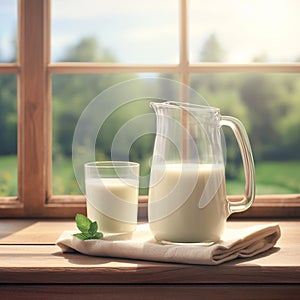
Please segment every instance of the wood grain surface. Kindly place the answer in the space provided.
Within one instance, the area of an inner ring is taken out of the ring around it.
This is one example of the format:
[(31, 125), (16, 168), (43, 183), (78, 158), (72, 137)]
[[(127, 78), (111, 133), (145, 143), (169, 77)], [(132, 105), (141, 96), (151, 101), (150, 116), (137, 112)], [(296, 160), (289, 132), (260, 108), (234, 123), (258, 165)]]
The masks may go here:
[[(245, 284), (300, 284), (300, 247), (299, 228), (300, 222), (296, 220), (290, 221), (278, 221), (282, 232), (282, 236), (274, 248), (265, 253), (250, 259), (239, 259), (217, 266), (205, 266), (141, 261), (120, 259), (104, 257), (95, 257), (87, 256), (76, 253), (62, 253), (55, 244), (56, 240), (64, 230), (75, 230), (75, 221), (61, 220), (29, 220), (0, 220), (0, 284), (130, 284)], [(275, 221), (228, 221), (228, 228), (239, 228), (261, 223), (270, 223)]]

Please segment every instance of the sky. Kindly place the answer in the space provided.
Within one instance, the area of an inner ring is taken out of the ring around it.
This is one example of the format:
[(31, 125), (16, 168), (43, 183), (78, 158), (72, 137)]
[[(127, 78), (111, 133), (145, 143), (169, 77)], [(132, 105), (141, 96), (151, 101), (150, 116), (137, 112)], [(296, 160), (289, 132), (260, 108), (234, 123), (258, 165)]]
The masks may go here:
[[(67, 50), (85, 36), (95, 36), (103, 48), (111, 50), (119, 62), (130, 63), (178, 63), (179, 51), (179, 44), (178, 39), (179, 33), (178, 0), (153, 0), (149, 1), (131, 0), (53, 0), (52, 7), (52, 18), (51, 53), (52, 61), (59, 61)], [(197, 62), (201, 48), (211, 34), (215, 34), (225, 52), (226, 62), (235, 63), (247, 63), (252, 61), (253, 57), (264, 56), (269, 62), (290, 62), (300, 57), (300, 0), (189, 0), (189, 40), (190, 62)], [(8, 60), (13, 52), (12, 47), (12, 41), (16, 33), (17, 0), (0, 0), (0, 61)]]

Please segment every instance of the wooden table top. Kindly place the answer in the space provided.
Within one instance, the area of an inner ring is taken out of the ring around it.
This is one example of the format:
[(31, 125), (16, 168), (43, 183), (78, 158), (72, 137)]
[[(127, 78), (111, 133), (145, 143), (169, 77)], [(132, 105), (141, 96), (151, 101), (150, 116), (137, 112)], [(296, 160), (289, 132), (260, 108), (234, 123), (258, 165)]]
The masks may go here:
[(1, 219), (0, 224), (0, 284), (74, 284), (78, 283), (91, 284), (191, 284), (210, 284), (215, 283), (224, 284), (242, 283), (240, 284), (257, 283), (278, 284), (276, 283), (300, 284), (300, 238), (299, 229), (300, 219), (282, 220), (274, 220), (228, 221), (228, 228), (238, 228), (266, 223), (279, 223), (282, 235), (275, 247), (269, 251), (250, 259), (239, 259), (217, 266), (207, 266), (152, 262), (121, 259), (94, 257), (87, 256), (76, 253), (62, 253), (54, 243), (64, 230), (75, 230), (75, 221), (65, 220), (21, 220)]

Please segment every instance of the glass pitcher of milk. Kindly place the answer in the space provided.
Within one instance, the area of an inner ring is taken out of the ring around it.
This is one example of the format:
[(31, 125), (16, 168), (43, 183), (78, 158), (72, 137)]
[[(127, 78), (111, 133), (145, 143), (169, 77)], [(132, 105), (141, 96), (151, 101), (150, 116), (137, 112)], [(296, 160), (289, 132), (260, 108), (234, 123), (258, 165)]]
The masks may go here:
[[(222, 116), (219, 109), (208, 106), (169, 101), (161, 103), (152, 102), (151, 105), (156, 114), (157, 127), (151, 168), (148, 210), (148, 217), (151, 230), (157, 240), (162, 241), (180, 243), (213, 243), (220, 240), (225, 229), (226, 221), (230, 214), (243, 211), (250, 207), (255, 197), (255, 172), (253, 158), (250, 143), (244, 126), (238, 119), (228, 116)], [(243, 198), (234, 202), (228, 200), (226, 196), (224, 146), (221, 131), (221, 126), (229, 126), (233, 131), (240, 149), (243, 162), (245, 178), (245, 192)]]

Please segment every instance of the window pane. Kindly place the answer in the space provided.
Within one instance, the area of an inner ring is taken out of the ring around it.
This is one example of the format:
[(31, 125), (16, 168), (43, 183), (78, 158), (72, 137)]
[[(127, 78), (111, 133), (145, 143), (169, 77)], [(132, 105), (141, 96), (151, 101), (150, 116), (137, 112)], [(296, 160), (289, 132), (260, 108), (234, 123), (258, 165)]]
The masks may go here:
[(0, 0), (0, 63), (16, 62), (17, 37), (17, 0), (9, 0), (11, 1), (4, 0)]
[[(171, 63), (178, 62), (178, 1), (169, 0), (163, 1), (156, 0), (148, 1), (129, 0), (125, 1), (121, 0), (106, 1), (100, 0), (67, 0), (63, 1), (57, 0), (52, 0), (52, 61), (78, 61), (103, 62), (148, 63)], [(77, 49), (70, 51), (70, 46)], [(96, 51), (90, 46), (95, 47), (98, 46)]]
[[(300, 123), (300, 76), (289, 74), (196, 74), (191, 76), (191, 86), (205, 97), (209, 105), (220, 107), (222, 115), (231, 115), (240, 119), (245, 125), (251, 142), (256, 166), (257, 194), (281, 194), (300, 193), (300, 137), (299, 133)], [(238, 147), (234, 140), (233, 136), (229, 130), (224, 130), (226, 139), (227, 151), (227, 164), (228, 194), (243, 194), (243, 183), (244, 177)]]
[(119, 75), (100, 75), (81, 74), (77, 75), (52, 75), (53, 89), (52, 105), (53, 109), (53, 139), (52, 143), (53, 161), (53, 169), (52, 180), (53, 194), (80, 194), (73, 171), (72, 162), (72, 144), (73, 136), (76, 124), (81, 114), (90, 101), (96, 97), (103, 90), (118, 81)]
[[(168, 74), (153, 74), (155, 80), (154, 84), (148, 85), (148, 78), (144, 78), (146, 74), (91, 74), (61, 75), (57, 74), (52, 76), (53, 86), (53, 142), (52, 146), (53, 154), (53, 194), (81, 194), (73, 174), (72, 159), (72, 144), (75, 127), (81, 115), (95, 97), (98, 96), (95, 101), (100, 104), (98, 109), (93, 116), (87, 118), (88, 123), (92, 124), (99, 119), (101, 124), (97, 127), (95, 155), (95, 160), (127, 160), (139, 162), (142, 179), (140, 194), (147, 194), (148, 178), (155, 134), (155, 117), (154, 112), (149, 106), (149, 102), (153, 100), (153, 95), (161, 94), (173, 96), (177, 99), (177, 90), (168, 89), (159, 81), (160, 77), (177, 80), (176, 76)], [(111, 91), (115, 97), (102, 97), (102, 91)], [(92, 133), (88, 130), (87, 139), (91, 138)], [(87, 149), (88, 153), (94, 149)], [(131, 79), (135, 79), (133, 84)]]
[(300, 2), (296, 0), (229, 0), (225, 1), (211, 0), (190, 0), (190, 54), (192, 62), (228, 62), (232, 63), (265, 62), (291, 62), (300, 61), (300, 20), (299, 16), (300, 6)]
[(0, 196), (17, 196), (17, 106), (16, 83), (16, 76), (11, 74), (0, 74), (0, 142)]

